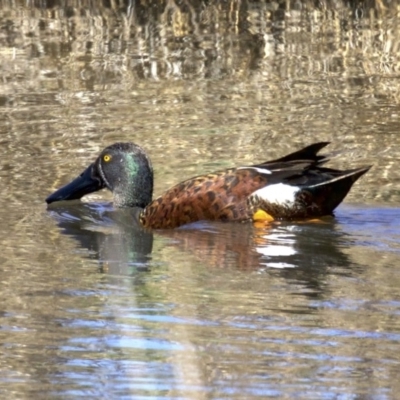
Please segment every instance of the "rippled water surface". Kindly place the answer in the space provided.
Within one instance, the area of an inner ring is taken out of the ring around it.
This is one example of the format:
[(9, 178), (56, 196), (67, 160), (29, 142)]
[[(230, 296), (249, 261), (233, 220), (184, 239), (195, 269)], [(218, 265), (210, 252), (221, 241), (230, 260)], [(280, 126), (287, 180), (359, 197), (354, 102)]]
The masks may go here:
[[(357, 9), (340, 2), (278, 2), (128, 2), (103, 6), (88, 2), (17, 2), (0, 1), (0, 142), (1, 146), (0, 255), (0, 393), (2, 398), (60, 398), (217, 399), (221, 398), (390, 399), (398, 397), (400, 361), (400, 150), (399, 19), (397, 2), (360, 2)], [(82, 171), (103, 148), (116, 141), (135, 141), (147, 150), (154, 166), (156, 194), (182, 179), (217, 169), (276, 158), (315, 141), (331, 141), (332, 166), (349, 168), (372, 164), (372, 170), (358, 182), (332, 219), (308, 223), (267, 226), (201, 222), (172, 231), (145, 232), (131, 223), (132, 211), (113, 209), (108, 192), (99, 192), (81, 201), (45, 206), (46, 196)]]

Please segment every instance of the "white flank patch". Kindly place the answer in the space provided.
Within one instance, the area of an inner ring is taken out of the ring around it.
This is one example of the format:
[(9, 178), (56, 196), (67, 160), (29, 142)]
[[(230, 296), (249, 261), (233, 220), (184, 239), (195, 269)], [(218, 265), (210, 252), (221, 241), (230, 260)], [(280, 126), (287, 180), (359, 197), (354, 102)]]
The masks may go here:
[(276, 184), (268, 185), (263, 188), (256, 191), (251, 195), (257, 196), (266, 201), (270, 203), (275, 204), (289, 205), (295, 203), (295, 194), (299, 191), (299, 187), (289, 185), (280, 183)]
[(250, 170), (254, 170), (260, 173), (261, 174), (269, 174), (273, 173), (269, 170), (265, 168), (251, 167), (240, 167), (236, 169), (238, 170), (245, 169)]

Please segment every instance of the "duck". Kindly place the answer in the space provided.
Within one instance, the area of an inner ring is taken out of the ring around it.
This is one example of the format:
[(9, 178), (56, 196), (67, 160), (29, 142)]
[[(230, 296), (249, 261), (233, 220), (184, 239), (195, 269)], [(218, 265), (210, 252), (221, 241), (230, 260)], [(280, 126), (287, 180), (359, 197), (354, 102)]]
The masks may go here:
[(138, 221), (144, 228), (155, 229), (169, 229), (199, 221), (230, 221), (234, 222), (257, 221), (269, 222), (286, 220), (291, 221), (304, 220), (332, 215), (334, 211), (346, 196), (355, 182), (372, 167), (368, 166), (346, 170), (328, 168), (324, 166), (329, 160), (328, 156), (317, 154), (330, 142), (318, 142), (282, 157), (257, 164), (226, 169), (193, 177), (177, 184), (153, 200), (153, 188), (154, 176), (151, 161), (145, 150), (137, 144), (129, 142), (118, 142), (105, 148), (96, 159), (76, 178), (50, 195), (46, 199), (47, 204), (61, 201), (80, 199), (85, 195), (106, 188), (112, 192), (114, 208), (139, 208)]

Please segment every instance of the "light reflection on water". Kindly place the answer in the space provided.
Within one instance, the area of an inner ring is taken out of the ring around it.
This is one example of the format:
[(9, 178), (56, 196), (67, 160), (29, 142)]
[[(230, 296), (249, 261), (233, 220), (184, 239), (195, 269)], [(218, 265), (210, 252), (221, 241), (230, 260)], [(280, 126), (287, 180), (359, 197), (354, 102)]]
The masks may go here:
[[(3, 398), (246, 398), (394, 398), (398, 394), (400, 266), (399, 194), (400, 128), (398, 65), (398, 14), (395, 2), (321, 3), (321, 7), (307, 2), (212, 2), (159, 3), (149, 7), (143, 2), (105, 6), (80, 1), (68, 8), (43, 2), (38, 6), (0, 0), (0, 71), (0, 141), (3, 151), (0, 163), (2, 194), (0, 201), (0, 283), (0, 393)], [(349, 167), (373, 164), (373, 168), (354, 187), (346, 203), (339, 208), (335, 219), (318, 223), (272, 225), (198, 223), (171, 232), (146, 232), (133, 224), (132, 211), (114, 211), (105, 192), (90, 196), (86, 203), (65, 203), (46, 209), (44, 198), (92, 162), (102, 148), (116, 141), (134, 141), (147, 149), (153, 162), (157, 194), (174, 183), (199, 173), (271, 159), (315, 141), (332, 141), (327, 150), (338, 153), (331, 166)]]
[[(336, 219), (320, 224), (283, 224), (273, 227), (254, 227), (250, 224), (200, 223), (173, 231), (147, 233), (130, 224), (129, 211), (116, 211), (108, 204), (74, 202), (50, 208), (47, 212), (53, 232), (61, 231), (62, 235), (56, 256), (68, 261), (60, 275), (33, 261), (33, 280), (20, 283), (20, 294), (24, 312), (12, 301), (8, 308), (20, 311), (2, 316), (9, 323), (2, 340), (4, 348), (3, 360), (18, 356), (33, 356), (30, 369), (38, 386), (38, 393), (64, 397), (85, 395), (110, 397), (123, 395), (165, 397), (191, 397), (212, 392), (229, 397), (276, 395), (297, 395), (312, 398), (330, 397), (349, 391), (348, 376), (352, 376), (358, 392), (369, 393), (374, 378), (369, 371), (370, 351), (379, 356), (379, 385), (390, 385), (397, 369), (398, 323), (393, 317), (398, 314), (398, 302), (393, 300), (398, 290), (398, 274), (395, 267), (399, 252), (394, 244), (389, 254), (381, 244), (396, 234), (396, 209), (345, 205), (339, 208)], [(28, 381), (13, 369), (2, 367), (4, 383)], [(46, 347), (45, 368), (41, 367), (44, 358), (36, 356), (34, 348)], [(369, 268), (360, 253), (380, 263)], [(64, 249), (68, 237), (73, 239), (71, 250)], [(376, 389), (377, 396), (385, 396), (386, 389)], [(289, 383), (293, 376), (298, 377), (295, 384)], [(47, 393), (45, 382), (52, 382)], [(372, 240), (377, 231), (381, 235)], [(75, 264), (80, 258), (84, 264)], [(31, 283), (40, 284), (33, 289)]]
[[(349, 373), (367, 393), (370, 376), (364, 370), (367, 349), (379, 342), (381, 366), (389, 371), (397, 368), (395, 352), (399, 338), (398, 324), (392, 322), (384, 329), (374, 330), (367, 320), (383, 322), (382, 311), (386, 309), (388, 319), (395, 315), (399, 303), (359, 298), (354, 288), (367, 283), (361, 269), (355, 267), (351, 249), (359, 247), (371, 251), (383, 252), (378, 240), (374, 249), (362, 238), (393, 225), (393, 209), (364, 208), (359, 206), (345, 206), (339, 209), (337, 218), (327, 224), (285, 225), (263, 229), (240, 225), (239, 243), (252, 238), (246, 255), (240, 253), (240, 259), (251, 261), (251, 265), (240, 264), (242, 271), (237, 270), (237, 257), (230, 255), (223, 264), (219, 256), (214, 258), (222, 246), (233, 241), (231, 224), (202, 223), (172, 232), (156, 232), (152, 235), (156, 248), (145, 262), (150, 268), (143, 273), (135, 269), (122, 269), (121, 265), (138, 266), (125, 256), (138, 253), (127, 249), (136, 245), (131, 241), (119, 255), (123, 258), (110, 260), (115, 267), (106, 272), (112, 285), (102, 294), (109, 299), (101, 313), (102, 320), (110, 320), (105, 324), (80, 319), (75, 316), (65, 326), (86, 331), (88, 335), (72, 339), (60, 350), (69, 354), (70, 369), (91, 367), (74, 354), (78, 352), (91, 352), (93, 358), (101, 358), (98, 367), (108, 378), (109, 396), (116, 387), (144, 396), (154, 391), (163, 398), (163, 391), (172, 391), (175, 396), (216, 391), (221, 395), (242, 396), (244, 392), (252, 396), (265, 395), (270, 392), (278, 396), (289, 393), (316, 398), (333, 396), (335, 392), (326, 383), (334, 380), (339, 387), (347, 384)], [(83, 236), (106, 235), (96, 241), (98, 254), (109, 254), (103, 247), (115, 247), (116, 241), (105, 240), (111, 235), (121, 240), (133, 229), (131, 225), (117, 227), (124, 230), (124, 236), (114, 225), (118, 212), (103, 206), (77, 204), (69, 207), (69, 214), (53, 208), (52, 215), (67, 235), (72, 234), (79, 243), (85, 243)], [(169, 299), (146, 303), (143, 287), (169, 292)], [(303, 376), (304, 382), (291, 386), (284, 383), (288, 369)], [(83, 381), (99, 394), (95, 381), (86, 380), (84, 374), (68, 375), (71, 380)], [(205, 362), (213, 372), (206, 382), (201, 367)], [(164, 252), (175, 255), (176, 268), (164, 259)], [(71, 222), (83, 224), (82, 229), (69, 231), (67, 225)], [(291, 268), (279, 270), (267, 268), (288, 263)], [(368, 231), (358, 218), (369, 216)], [(86, 221), (70, 215), (74, 211), (87, 216)], [(222, 371), (232, 365), (238, 366), (227, 375)], [(339, 287), (347, 281), (347, 288), (344, 296)], [(103, 361), (105, 353), (110, 360), (115, 357), (118, 361)], [(313, 381), (313, 391), (309, 391), (307, 382)], [(273, 244), (271, 252), (268, 246), (260, 238)], [(128, 288), (134, 281), (136, 290), (132, 291)], [(181, 271), (186, 262), (193, 266)], [(301, 246), (315, 249), (312, 254)], [(384, 395), (385, 391), (377, 391), (378, 396)], [(196, 261), (186, 261), (192, 255)], [(373, 215), (381, 215), (379, 222)], [(392, 378), (383, 375), (383, 381)], [(190, 292), (180, 293), (190, 287)]]

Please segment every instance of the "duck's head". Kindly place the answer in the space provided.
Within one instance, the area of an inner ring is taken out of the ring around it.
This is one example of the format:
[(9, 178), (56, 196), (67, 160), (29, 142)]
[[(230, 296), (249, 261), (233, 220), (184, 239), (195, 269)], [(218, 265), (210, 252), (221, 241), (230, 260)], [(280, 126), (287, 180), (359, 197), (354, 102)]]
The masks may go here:
[(113, 193), (114, 201), (114, 205), (118, 207), (139, 207), (144, 208), (151, 202), (153, 189), (153, 172), (150, 160), (144, 150), (135, 144), (131, 143), (116, 143), (103, 150), (96, 160), (77, 177), (71, 182), (50, 195), (46, 200), (48, 204), (59, 201), (79, 199), (85, 195), (102, 189), (107, 188)]

